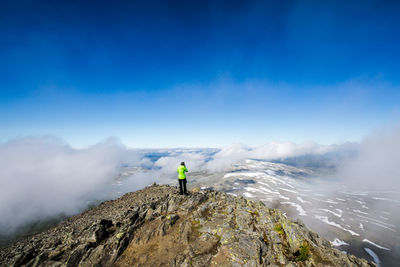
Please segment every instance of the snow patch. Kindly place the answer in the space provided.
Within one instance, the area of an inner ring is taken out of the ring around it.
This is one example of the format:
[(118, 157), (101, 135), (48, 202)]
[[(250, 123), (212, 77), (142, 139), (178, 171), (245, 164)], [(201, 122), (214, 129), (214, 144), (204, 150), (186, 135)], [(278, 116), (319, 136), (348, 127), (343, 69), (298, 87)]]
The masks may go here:
[(292, 190), (287, 189), (285, 188), (278, 188), (281, 190), (293, 193), (297, 194), (299, 192)]
[(300, 197), (298, 195), (297, 199), (302, 203), (310, 203), (311, 205), (311, 202), (309, 201), (304, 200)]
[(385, 250), (389, 250), (390, 251), (391, 249), (384, 247), (373, 242), (367, 239), (363, 239), (362, 242), (365, 242), (373, 245), (378, 248)]
[(270, 170), (266, 170), (265, 172), (270, 175), (276, 175), (275, 171)]
[(353, 208), (353, 212), (362, 214), (367, 215), (368, 215), (368, 213), (358, 210), (359, 209), (355, 210)]
[(334, 239), (334, 240), (330, 242), (333, 246), (336, 246), (349, 245), (349, 244), (337, 238)]
[(379, 266), (381, 266), (380, 264), (380, 260), (379, 258), (372, 250), (368, 248), (364, 248), (364, 249), (373, 259), (375, 263)]
[(329, 199), (325, 201), (324, 202), (332, 204), (337, 204), (339, 203), (330, 199)]
[(327, 224), (334, 226), (348, 232), (352, 235), (357, 236), (359, 236), (359, 234), (349, 229), (347, 229), (341, 226), (341, 225), (334, 222), (329, 221), (327, 217), (326, 216), (314, 215), (315, 217), (316, 218)]
[(325, 211), (325, 212), (333, 214), (335, 216), (340, 218), (341, 216), (341, 212), (340, 214), (327, 209), (320, 209), (322, 208), (318, 209), (319, 210)]
[(307, 213), (305, 211), (299, 204), (291, 202), (280, 202), (280, 204), (287, 204), (292, 206), (296, 208), (296, 209), (299, 213), (300, 216), (307, 216)]
[(344, 212), (340, 209), (334, 209), (341, 214)]
[(244, 192), (243, 195), (247, 197), (255, 197), (253, 195), (247, 192)]

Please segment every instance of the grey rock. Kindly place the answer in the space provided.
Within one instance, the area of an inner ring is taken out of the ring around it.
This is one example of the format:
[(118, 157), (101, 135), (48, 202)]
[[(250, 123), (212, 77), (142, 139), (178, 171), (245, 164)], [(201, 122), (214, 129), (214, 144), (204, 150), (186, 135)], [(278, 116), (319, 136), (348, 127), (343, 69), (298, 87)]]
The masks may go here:
[[(375, 264), (351, 255), (344, 254), (333, 248), (328, 241), (307, 229), (301, 221), (290, 221), (279, 210), (266, 208), (263, 203), (250, 201), (242, 197), (234, 197), (221, 192), (208, 190), (195, 190), (188, 196), (176, 195), (177, 189), (166, 185), (154, 184), (144, 189), (126, 194), (120, 198), (112, 201), (107, 201), (87, 211), (72, 217), (49, 230), (0, 249), (0, 266), (165, 266), (292, 266), (375, 266)], [(307, 259), (299, 260), (298, 255), (300, 247), (306, 247)]]

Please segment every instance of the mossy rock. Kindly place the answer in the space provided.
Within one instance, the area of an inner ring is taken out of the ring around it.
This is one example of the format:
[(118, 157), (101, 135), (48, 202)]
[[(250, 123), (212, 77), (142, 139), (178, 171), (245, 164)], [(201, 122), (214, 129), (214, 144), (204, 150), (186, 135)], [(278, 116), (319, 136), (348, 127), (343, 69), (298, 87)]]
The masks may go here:
[(192, 235), (196, 236), (197, 237), (201, 236), (202, 233), (198, 230), (202, 227), (199, 220), (192, 220), (191, 225), (191, 229)]
[(276, 224), (274, 228), (276, 232), (277, 232), (281, 235), (285, 234), (284, 233), (284, 232), (283, 228), (281, 224)]
[(310, 255), (310, 250), (309, 246), (306, 242), (302, 242), (304, 243), (300, 246), (299, 252), (298, 250), (297, 260), (300, 261), (305, 261), (309, 259)]

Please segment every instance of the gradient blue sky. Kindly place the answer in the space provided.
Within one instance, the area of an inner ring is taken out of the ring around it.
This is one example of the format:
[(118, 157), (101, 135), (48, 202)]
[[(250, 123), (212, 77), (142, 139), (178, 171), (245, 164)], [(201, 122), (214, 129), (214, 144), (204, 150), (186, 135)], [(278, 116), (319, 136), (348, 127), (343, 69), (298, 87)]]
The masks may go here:
[(388, 124), (397, 123), (400, 117), (400, 1), (101, 1), (25, 1), (1, 0), (0, 5), (0, 141), (6, 141), (17, 136), (36, 135), (56, 135), (75, 146), (86, 146), (111, 136), (119, 137), (122, 142), (132, 147), (214, 147), (239, 142), (255, 145), (275, 141), (291, 141), (300, 143), (311, 140), (324, 144), (358, 141), (372, 130)]

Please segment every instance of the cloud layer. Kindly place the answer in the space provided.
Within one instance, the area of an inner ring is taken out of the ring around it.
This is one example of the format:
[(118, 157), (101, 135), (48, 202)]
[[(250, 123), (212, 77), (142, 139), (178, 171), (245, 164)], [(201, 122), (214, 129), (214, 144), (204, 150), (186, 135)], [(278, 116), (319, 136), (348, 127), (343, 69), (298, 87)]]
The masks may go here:
[(399, 190), (400, 182), (400, 126), (395, 126), (393, 127), (388, 127), (375, 132), (370, 135), (361, 143), (358, 155), (355, 159), (346, 163), (337, 174), (341, 180), (354, 188), (373, 190), (387, 190), (392, 191), (399, 196), (400, 192)]
[(274, 160), (305, 155), (320, 155), (336, 151), (342, 150), (347, 148), (347, 145), (330, 145), (326, 146), (310, 142), (302, 144), (297, 144), (290, 142), (285, 142), (281, 143), (275, 142), (271, 142), (264, 145), (256, 147), (252, 147), (241, 143), (237, 143), (224, 147), (211, 156), (205, 152), (199, 151), (179, 153), (172, 153), (168, 156), (162, 157), (155, 162), (154, 166), (159, 167), (162, 173), (176, 173), (176, 167), (181, 161), (185, 161), (187, 166), (191, 169), (213, 172), (216, 171), (222, 171), (234, 164), (250, 158), (253, 159), (270, 160)]
[(273, 142), (257, 147), (252, 147), (241, 144), (232, 144), (221, 149), (171, 150), (153, 162), (147, 157), (143, 151), (127, 149), (115, 139), (109, 139), (85, 149), (74, 149), (60, 139), (53, 137), (33, 137), (19, 138), (0, 144), (0, 225), (0, 234), (11, 233), (26, 223), (63, 214), (70, 215), (78, 212), (87, 207), (88, 201), (105, 198), (104, 193), (117, 175), (122, 162), (131, 166), (141, 166), (147, 168), (147, 171), (136, 173), (125, 180), (121, 192), (134, 191), (153, 182), (164, 183), (176, 177), (176, 169), (181, 161), (185, 161), (190, 172), (195, 171), (213, 172), (222, 171), (233, 164), (248, 159), (277, 160), (308, 155), (312, 155), (311, 160), (326, 160), (323, 155), (354, 149), (358, 150), (358, 156), (354, 159), (342, 157), (348, 162), (340, 166), (340, 170), (336, 175), (337, 179), (356, 188), (398, 190), (400, 173), (399, 153), (400, 149), (400, 127), (374, 133), (360, 144), (349, 144), (324, 146), (311, 142), (302, 144)]
[(0, 145), (0, 167), (1, 171), (0, 182), (0, 228), (2, 234), (10, 233), (23, 224), (40, 218), (63, 214), (69, 215), (84, 207), (88, 201), (93, 199), (100, 190), (111, 181), (117, 172), (122, 153), (125, 149), (114, 140), (111, 139), (83, 150), (75, 150), (55, 137), (33, 137), (16, 139)]

